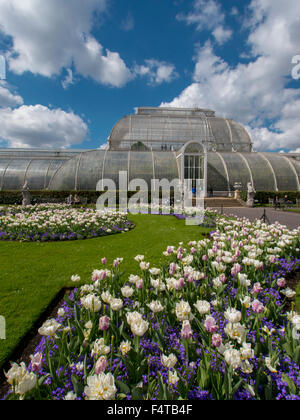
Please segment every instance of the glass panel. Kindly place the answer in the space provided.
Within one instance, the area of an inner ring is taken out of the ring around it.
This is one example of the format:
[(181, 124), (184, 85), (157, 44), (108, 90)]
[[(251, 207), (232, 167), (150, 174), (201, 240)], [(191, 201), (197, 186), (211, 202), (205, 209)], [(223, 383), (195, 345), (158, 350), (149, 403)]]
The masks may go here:
[(76, 171), (78, 163), (78, 157), (70, 160), (63, 164), (63, 166), (55, 172), (51, 180), (50, 181), (48, 189), (52, 190), (63, 191), (75, 191), (75, 179)]
[(94, 191), (96, 190), (97, 184), (102, 178), (103, 167), (103, 163), (105, 154), (105, 150), (99, 150), (95, 151), (91, 151), (82, 155), (81, 156), (77, 176), (77, 190), (90, 191), (88, 190)]
[(254, 153), (244, 153), (243, 155), (246, 159), (250, 167), (252, 174), (254, 185), (255, 191), (275, 191), (274, 176), (269, 166), (263, 157), (258, 154), (253, 152)]
[(148, 184), (149, 188), (151, 188), (151, 179), (153, 179), (153, 166), (152, 153), (146, 152), (130, 152), (130, 156), (129, 179), (130, 181), (135, 178), (144, 179)]
[(185, 150), (185, 153), (203, 153), (203, 146), (201, 144), (197, 143), (192, 143), (188, 145)]
[(284, 157), (279, 156), (281, 155), (276, 155), (272, 153), (263, 153), (267, 158), (271, 164), (274, 170), (276, 176), (278, 189), (280, 191), (286, 191), (290, 190), (295, 191), (299, 188), (298, 187), (296, 179), (295, 174), (289, 164)]
[(122, 171), (127, 171), (128, 173), (128, 164), (129, 152), (107, 152), (104, 165), (104, 179), (110, 179), (114, 181), (118, 190), (119, 187), (119, 172)]
[(242, 190), (247, 190), (247, 183), (252, 181), (251, 180), (250, 174), (245, 162), (239, 154), (233, 153), (222, 153), (222, 157), (223, 157), (226, 163), (227, 168), (229, 177), (231, 191), (234, 191), (234, 183), (242, 183)]
[(225, 119), (219, 118), (210, 118), (209, 121), (214, 139), (214, 140), (218, 145), (217, 150), (221, 152), (224, 151), (232, 151), (232, 147), (229, 130)]
[(223, 163), (218, 155), (214, 153), (208, 153), (207, 176), (207, 184), (208, 192), (211, 188), (215, 191), (228, 191), (228, 184), (226, 174)]
[(5, 159), (0, 159), (0, 191), (2, 188), (2, 180), (6, 169), (8, 164), (9, 164), (9, 159), (7, 158), (3, 158)]
[(204, 161), (203, 157), (191, 155), (193, 156), (186, 156), (186, 154), (184, 158), (185, 170), (185, 179), (195, 179), (193, 180), (199, 179), (203, 179), (204, 175), (204, 167), (203, 163)]
[(165, 152), (163, 153), (153, 152), (154, 160), (155, 172), (154, 170), (156, 179), (167, 179), (170, 181), (174, 179), (178, 179), (179, 177), (178, 169), (176, 159), (174, 154), (172, 153)]
[(251, 144), (248, 134), (244, 128), (239, 124), (229, 119), (229, 123), (231, 128), (232, 136), (232, 140), (234, 147), (236, 151), (245, 152), (251, 152)]
[(34, 190), (43, 190), (44, 188), (45, 183), (45, 179), (49, 166), (50, 162), (46, 160), (43, 160), (33, 159), (27, 171), (26, 176), (26, 181), (27, 179), (29, 189)]
[(58, 169), (62, 167), (63, 164), (67, 162), (68, 161), (64, 160), (55, 159), (50, 162), (48, 169), (48, 171), (45, 176), (45, 188), (48, 189), (48, 187), (49, 183), (54, 175)]
[(300, 161), (298, 161), (294, 159), (289, 159), (292, 164), (293, 165), (295, 169), (297, 174), (298, 174), (298, 178), (300, 179)]
[(15, 159), (10, 161), (8, 168), (5, 173), (3, 180), (2, 190), (21, 190), (24, 184), (25, 174), (25, 172), (31, 160), (27, 159)]

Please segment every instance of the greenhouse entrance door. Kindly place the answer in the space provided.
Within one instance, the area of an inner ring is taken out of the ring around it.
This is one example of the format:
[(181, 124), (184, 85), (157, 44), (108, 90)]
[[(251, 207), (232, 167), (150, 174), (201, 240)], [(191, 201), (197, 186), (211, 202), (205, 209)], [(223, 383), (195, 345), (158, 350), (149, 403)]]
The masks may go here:
[(206, 196), (206, 184), (205, 177), (207, 172), (205, 167), (207, 161), (204, 150), (203, 145), (198, 143), (191, 143), (186, 146), (184, 153), (183, 164), (183, 176), (185, 185), (185, 189), (187, 189), (189, 197), (193, 197)]

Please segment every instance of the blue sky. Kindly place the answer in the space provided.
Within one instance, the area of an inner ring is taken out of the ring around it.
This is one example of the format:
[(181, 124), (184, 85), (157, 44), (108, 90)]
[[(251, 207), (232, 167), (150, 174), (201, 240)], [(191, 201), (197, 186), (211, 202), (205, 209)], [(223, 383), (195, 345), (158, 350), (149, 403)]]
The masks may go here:
[(97, 148), (104, 144), (114, 124), (125, 115), (132, 114), (137, 106), (151, 106), (208, 107), (215, 110), (218, 115), (234, 119), (245, 125), (253, 139), (256, 150), (285, 151), (300, 151), (300, 80), (292, 79), (292, 58), (300, 54), (300, 4), (298, 0), (221, 0), (21, 0), (0, 0), (0, 54), (6, 58), (7, 68), (6, 80), (0, 80), (0, 147), (74, 148)]

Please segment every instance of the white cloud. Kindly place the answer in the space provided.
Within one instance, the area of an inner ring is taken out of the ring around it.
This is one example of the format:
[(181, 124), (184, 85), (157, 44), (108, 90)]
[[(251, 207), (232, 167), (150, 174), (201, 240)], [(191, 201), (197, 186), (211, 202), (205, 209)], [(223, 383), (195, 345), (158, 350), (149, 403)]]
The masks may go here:
[(300, 88), (288, 88), (287, 84), (291, 80), (291, 58), (299, 52), (300, 26), (300, 4), (298, 0), (289, 0), (289, 8), (280, 0), (253, 0), (250, 5), (251, 19), (247, 21), (249, 30), (248, 45), (251, 51), (251, 61), (247, 64), (239, 63), (233, 67), (215, 54), (212, 45), (208, 43), (198, 49), (195, 59), (195, 69), (193, 77), (193, 83), (169, 104), (161, 104), (165, 106), (195, 106), (215, 109), (219, 115), (235, 119), (247, 126), (254, 140), (254, 146), (256, 150), (286, 150), (299, 148), (300, 142)]
[(6, 108), (0, 109), (0, 137), (7, 142), (8, 147), (17, 148), (47, 148), (52, 149), (67, 148), (74, 144), (80, 144), (85, 138), (89, 129), (83, 120), (72, 112), (66, 112), (60, 109), (56, 109), (52, 110), (42, 105), (28, 106), (24, 105), (16, 109)]
[(134, 70), (136, 75), (143, 77), (147, 77), (150, 85), (159, 85), (163, 83), (168, 83), (172, 81), (179, 76), (176, 72), (174, 64), (172, 64), (153, 59), (147, 59), (143, 65), (136, 65)]
[(5, 81), (0, 81), (0, 107), (13, 107), (18, 106), (23, 104), (23, 98), (20, 96), (11, 92), (10, 87)]
[(232, 35), (232, 31), (228, 29), (226, 29), (222, 26), (218, 26), (213, 30), (213, 34), (217, 43), (221, 45), (228, 41), (231, 37)]
[(0, 29), (7, 35), (12, 37), (12, 49), (7, 55), (10, 70), (18, 74), (22, 74), (27, 71), (47, 77), (58, 76), (63, 68), (68, 69), (74, 65), (74, 69), (81, 75), (92, 78), (102, 84), (120, 87), (124, 85), (132, 78), (132, 74), (118, 53), (107, 50), (92, 36), (91, 32), (95, 23), (95, 14), (99, 15), (105, 11), (107, 0), (53, 0), (49, 1), (41, 0), (0, 0)]
[(107, 142), (103, 144), (97, 149), (102, 150), (108, 150), (109, 146), (108, 142)]
[(69, 88), (69, 86), (73, 85), (75, 82), (73, 74), (73, 71), (71, 69), (67, 69), (67, 73), (66, 78), (62, 81), (62, 85), (65, 90)]
[(179, 21), (183, 21), (189, 25), (196, 25), (197, 31), (202, 31), (206, 30), (211, 31), (215, 39), (218, 44), (223, 44), (229, 40), (232, 35), (232, 31), (229, 29), (224, 27), (225, 20), (225, 16), (221, 9), (221, 5), (215, 0), (194, 0), (193, 8), (190, 13), (186, 14), (181, 13), (176, 16)]

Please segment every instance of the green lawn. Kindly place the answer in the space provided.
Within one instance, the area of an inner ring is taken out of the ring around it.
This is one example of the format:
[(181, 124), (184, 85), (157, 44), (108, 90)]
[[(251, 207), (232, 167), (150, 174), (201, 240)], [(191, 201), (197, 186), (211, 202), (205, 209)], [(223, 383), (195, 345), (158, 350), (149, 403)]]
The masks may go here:
[(59, 291), (64, 287), (72, 286), (70, 279), (71, 275), (76, 274), (80, 275), (83, 283), (88, 282), (93, 270), (101, 267), (101, 258), (105, 256), (110, 263), (116, 257), (124, 257), (123, 269), (127, 275), (135, 272), (139, 267), (133, 259), (137, 254), (143, 254), (153, 265), (158, 265), (163, 258), (162, 253), (168, 245), (176, 245), (181, 241), (198, 240), (204, 230), (194, 226), (186, 226), (184, 221), (168, 216), (138, 215), (129, 217), (136, 225), (135, 229), (127, 233), (82, 241), (59, 242), (51, 243), (24, 243), (0, 242), (1, 273), (0, 278), (0, 314), (6, 318), (6, 340), (0, 340), (0, 368), (9, 357), (12, 352)]

